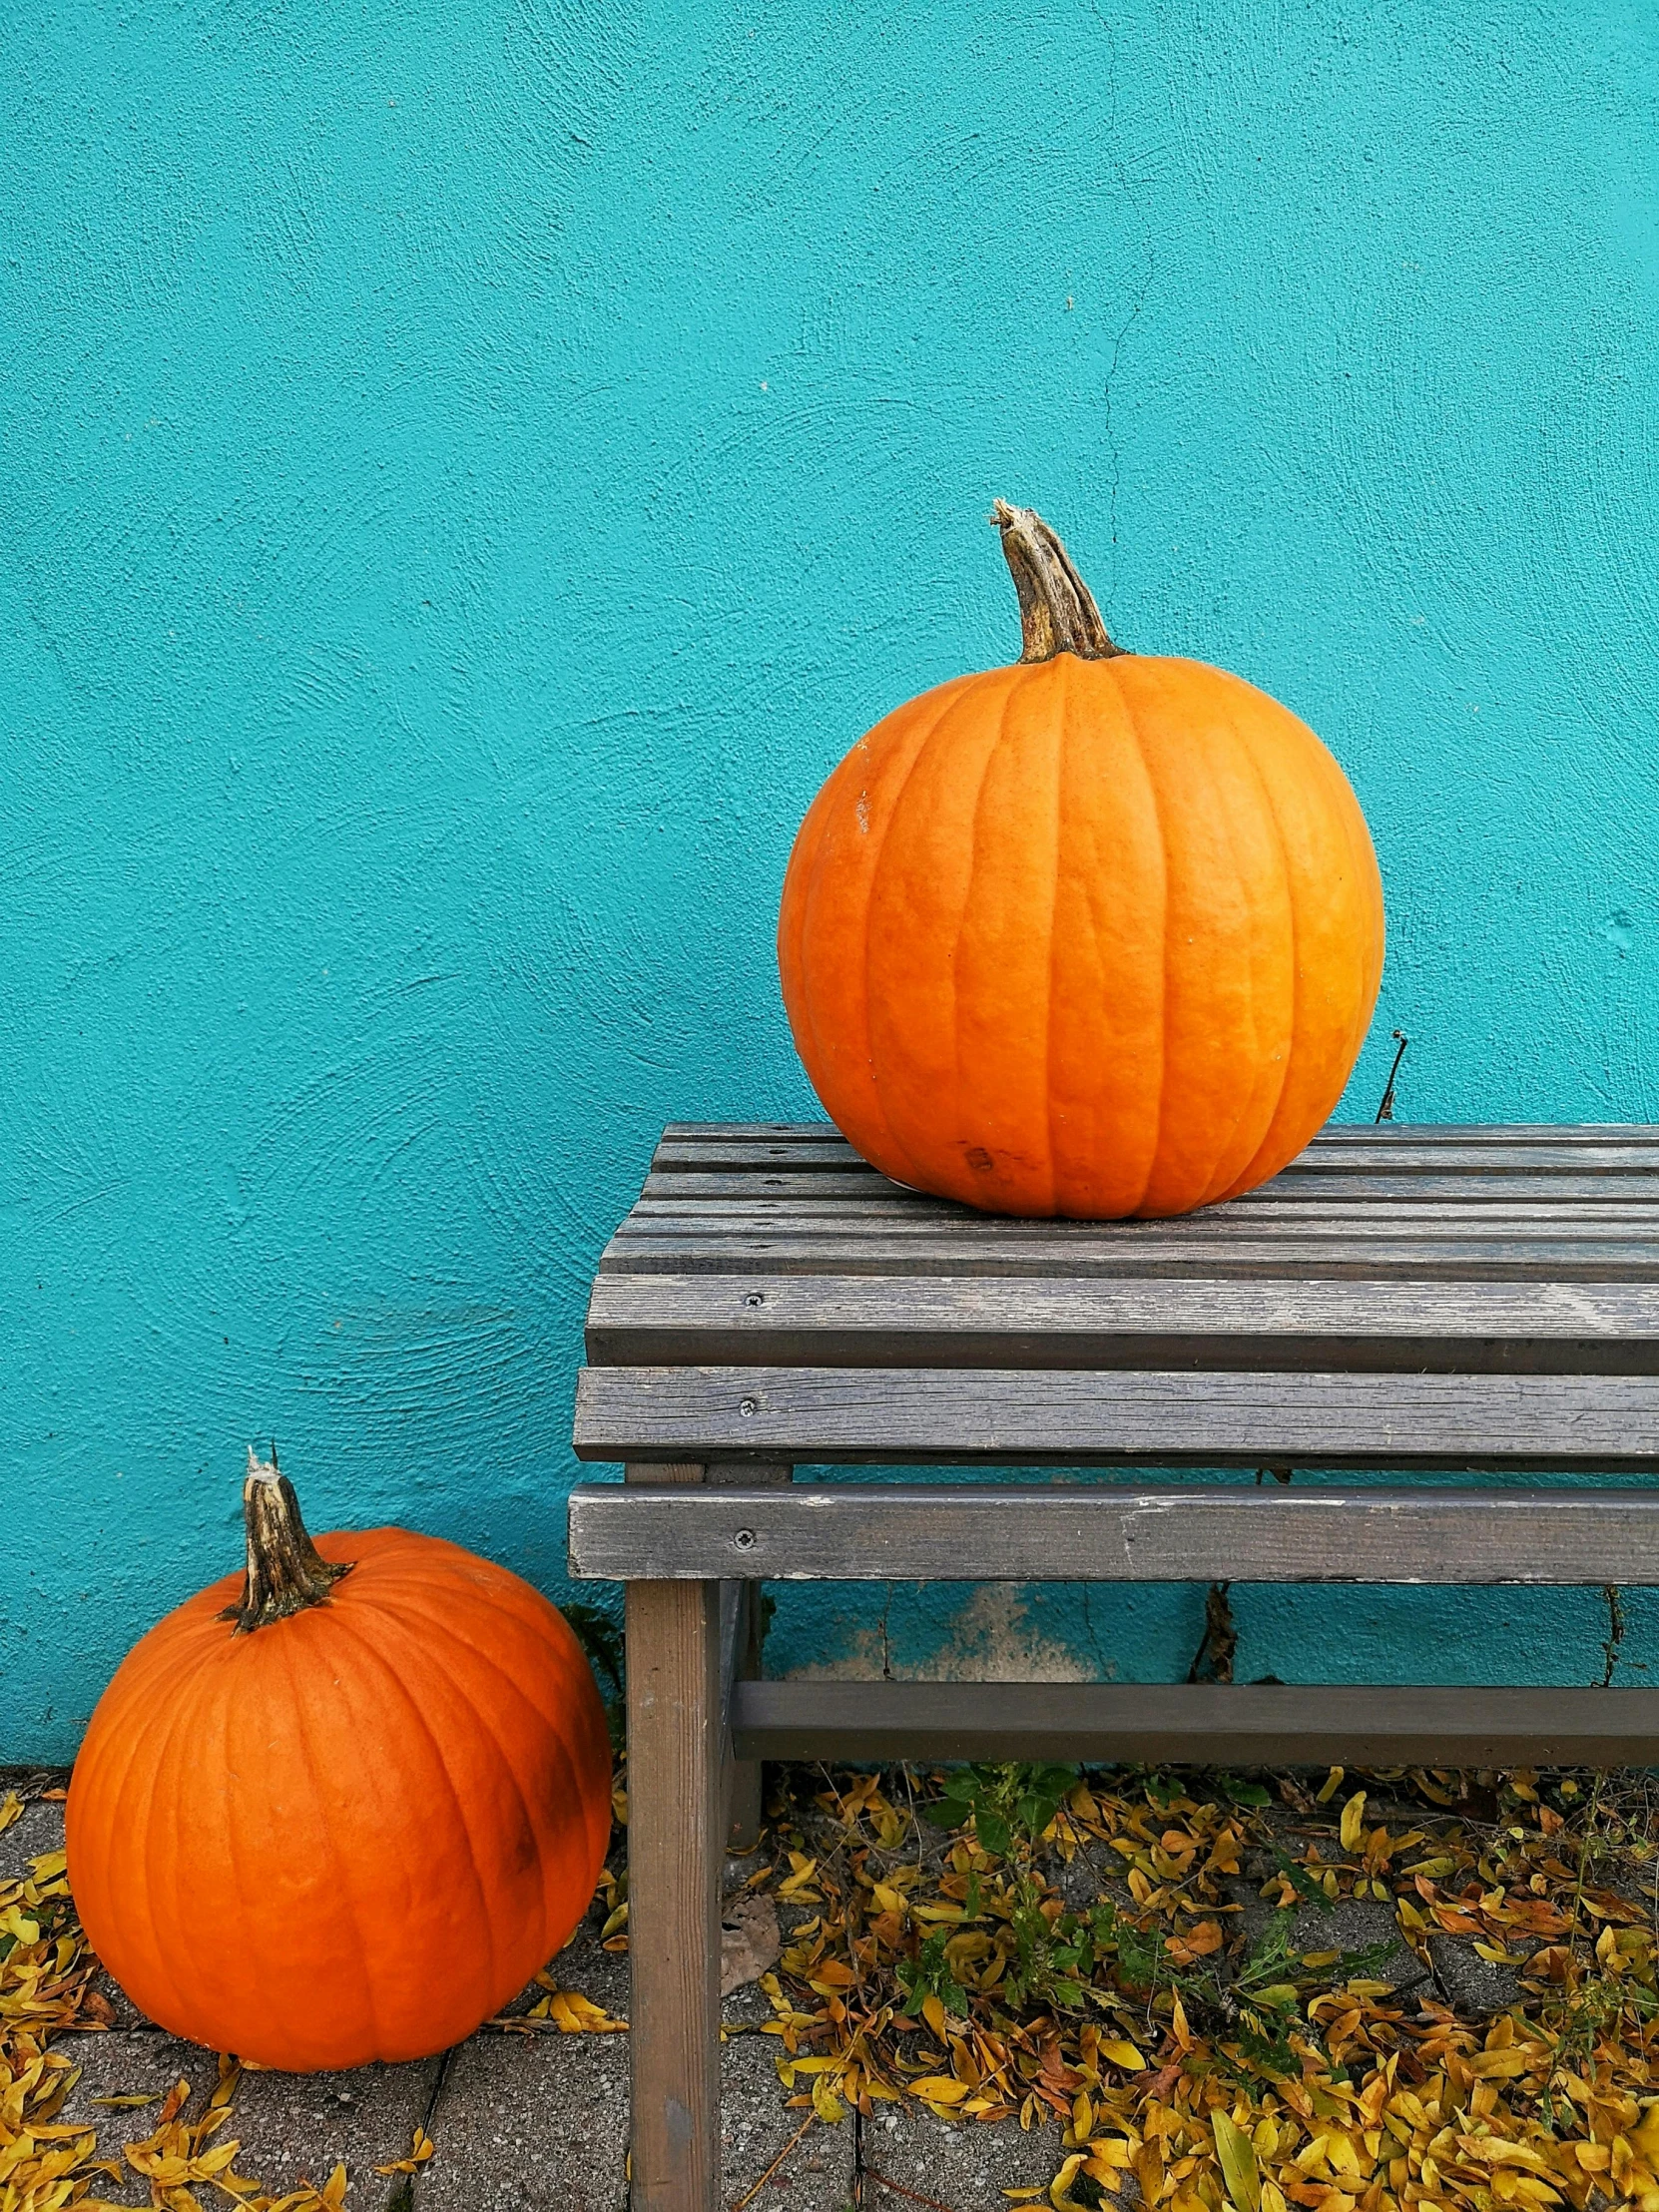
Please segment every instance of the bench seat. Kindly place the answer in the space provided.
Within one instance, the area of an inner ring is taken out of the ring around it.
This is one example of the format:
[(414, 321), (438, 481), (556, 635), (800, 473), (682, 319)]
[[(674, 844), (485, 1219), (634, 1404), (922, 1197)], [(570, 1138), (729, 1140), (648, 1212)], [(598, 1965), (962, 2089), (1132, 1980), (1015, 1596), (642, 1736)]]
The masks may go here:
[[(569, 1503), (571, 1572), (627, 1586), (634, 2205), (658, 2212), (717, 2212), (720, 1879), (729, 1837), (755, 1831), (764, 1758), (1171, 1760), (1207, 1763), (1659, 1764), (1659, 1689), (762, 1680), (758, 1589), (763, 1581), (1200, 1581), (1616, 1586), (1659, 1582), (1659, 1127), (1331, 1126), (1277, 1178), (1243, 1198), (1176, 1221), (1084, 1224), (982, 1216), (891, 1183), (824, 1124), (681, 1125), (664, 1132), (640, 1199), (605, 1250), (593, 1290), (574, 1425), (579, 1457), (623, 1464), (625, 1480), (580, 1485)], [(794, 1468), (840, 1464), (1091, 1468), (1065, 1481), (794, 1481)], [(1259, 1475), (1149, 1481), (1139, 1469), (1185, 1467)]]

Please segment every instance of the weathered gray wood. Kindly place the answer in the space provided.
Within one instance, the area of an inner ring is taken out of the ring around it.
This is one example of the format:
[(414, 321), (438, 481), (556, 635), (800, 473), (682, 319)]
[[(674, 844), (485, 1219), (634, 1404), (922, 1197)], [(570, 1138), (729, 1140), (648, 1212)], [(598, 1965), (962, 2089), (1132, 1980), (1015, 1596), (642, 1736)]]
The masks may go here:
[(737, 1757), (731, 1730), (732, 1690), (738, 1682), (760, 1676), (761, 1585), (746, 1581), (722, 1586), (732, 1592), (734, 1620), (729, 1666), (723, 1652), (723, 1684), (722, 1785), (725, 1827), (729, 1848), (747, 1852), (759, 1840), (764, 1814), (764, 1780), (761, 1762)]
[(1375, 1247), (1385, 1258), (1391, 1245), (1472, 1246), (1607, 1244), (1649, 1254), (1659, 1240), (1659, 1216), (1644, 1208), (1576, 1206), (1549, 1211), (1443, 1205), (1351, 1212), (1330, 1208), (1288, 1207), (1184, 1218), (1177, 1222), (1092, 1225), (992, 1217), (970, 1220), (928, 1201), (822, 1205), (804, 1201), (775, 1209), (737, 1203), (695, 1208), (659, 1203), (641, 1204), (617, 1237), (756, 1237), (810, 1240), (829, 1234), (844, 1241), (865, 1237), (936, 1247), (946, 1254), (977, 1244), (1038, 1248), (1131, 1261), (1147, 1252), (1264, 1247), (1287, 1242), (1352, 1251), (1363, 1262)]
[(732, 1690), (741, 1680), (760, 1671), (748, 1663), (755, 1641), (755, 1581), (721, 1581), (721, 1831), (732, 1850), (747, 1850), (761, 1828), (761, 1765), (754, 1759), (740, 1759), (732, 1746)]
[(1362, 1488), (1094, 1484), (1060, 1486), (815, 1484), (768, 1492), (731, 1488), (580, 1486), (571, 1494), (568, 1550), (573, 1575), (617, 1580), (747, 1574), (767, 1580), (1209, 1582), (1583, 1585), (1659, 1585), (1659, 1489)]
[(668, 1173), (677, 1169), (704, 1170), (722, 1168), (767, 1170), (783, 1164), (795, 1171), (820, 1165), (832, 1169), (864, 1164), (849, 1143), (829, 1127), (810, 1136), (781, 1141), (758, 1141), (734, 1133), (711, 1139), (683, 1140), (666, 1135), (651, 1158), (652, 1173)]
[(880, 1681), (781, 1681), (741, 1685), (734, 1714), (738, 1746), (753, 1757), (867, 1761), (995, 1759), (1267, 1765), (1345, 1761), (1362, 1764), (1652, 1766), (1659, 1763), (1659, 1691), (1642, 1689), (1431, 1687), (908, 1683)]
[(976, 1214), (953, 1201), (871, 1184), (853, 1192), (837, 1191), (831, 1182), (797, 1192), (740, 1191), (709, 1196), (668, 1187), (643, 1193), (618, 1234), (673, 1225), (738, 1228), (798, 1225), (809, 1231), (830, 1222), (871, 1227), (893, 1223), (916, 1224), (932, 1235), (968, 1238), (984, 1228), (1005, 1233), (1021, 1229), (1073, 1243), (1145, 1243), (1171, 1236), (1301, 1233), (1385, 1237), (1441, 1226), (1467, 1236), (1487, 1237), (1528, 1230), (1562, 1235), (1606, 1225), (1627, 1225), (1638, 1238), (1655, 1233), (1648, 1178), (1642, 1178), (1645, 1202), (1634, 1210), (1616, 1190), (1602, 1185), (1538, 1195), (1488, 1189), (1464, 1197), (1412, 1189), (1390, 1192), (1282, 1191), (1274, 1185), (1200, 1212), (1170, 1218), (1096, 1223), (1052, 1218)]
[[(760, 1762), (736, 1758), (729, 1726), (733, 1684), (760, 1676), (762, 1655), (761, 1583), (753, 1578), (721, 1582), (721, 1777), (722, 1827), (732, 1849), (747, 1850), (758, 1840), (763, 1814), (764, 1778)], [(712, 1484), (725, 1484), (745, 1494), (757, 1488), (789, 1484), (795, 1470), (788, 1463), (728, 1466), (714, 1461), (704, 1470), (703, 1479)], [(637, 1467), (629, 1469), (632, 1482), (648, 1477), (648, 1470)], [(734, 1562), (723, 1560), (720, 1572), (728, 1575)]]
[(1651, 1373), (1659, 1368), (1659, 1286), (1404, 1282), (1388, 1286), (1295, 1279), (1249, 1282), (1203, 1279), (1078, 1280), (1074, 1278), (774, 1275), (754, 1271), (726, 1276), (604, 1272), (595, 1280), (587, 1321), (587, 1357), (594, 1366), (789, 1365), (935, 1367), (1203, 1368)]
[[(639, 1272), (720, 1273), (762, 1268), (775, 1273), (876, 1272), (918, 1275), (1048, 1275), (1084, 1278), (1197, 1277), (1227, 1279), (1525, 1281), (1652, 1283), (1659, 1280), (1659, 1243), (1631, 1238), (1378, 1239), (1365, 1245), (1292, 1235), (1270, 1240), (1238, 1235), (1225, 1243), (1197, 1238), (1110, 1247), (1019, 1233), (964, 1242), (902, 1232), (849, 1236), (829, 1225), (811, 1237), (776, 1232), (619, 1235), (606, 1250), (604, 1266)], [(1041, 1225), (1020, 1223), (1009, 1230), (1031, 1233)]]
[[(1402, 1174), (1394, 1163), (1369, 1171), (1352, 1162), (1328, 1168), (1289, 1169), (1254, 1191), (1219, 1207), (1172, 1218), (1197, 1225), (1261, 1207), (1266, 1201), (1296, 1199), (1319, 1205), (1344, 1204), (1366, 1207), (1387, 1200), (1416, 1201), (1444, 1198), (1470, 1205), (1509, 1205), (1523, 1200), (1543, 1204), (1596, 1199), (1649, 1207), (1659, 1204), (1659, 1161), (1588, 1169), (1581, 1161), (1561, 1162), (1557, 1171), (1545, 1173), (1531, 1160), (1504, 1172), (1458, 1165), (1455, 1159), (1420, 1173)], [(872, 1168), (854, 1163), (802, 1171), (780, 1162), (776, 1167), (711, 1171), (684, 1168), (649, 1173), (642, 1192), (646, 1198), (691, 1201), (904, 1197), (907, 1190)], [(1101, 1233), (1144, 1231), (1150, 1224), (1133, 1220), (1084, 1225)], [(970, 1221), (984, 1218), (960, 1207), (957, 1217)]]
[(999, 1463), (1257, 1464), (1275, 1459), (1325, 1466), (1481, 1466), (1648, 1469), (1659, 1465), (1659, 1378), (1627, 1376), (1385, 1375), (760, 1368), (585, 1368), (578, 1379), (574, 1445), (580, 1458), (641, 1460), (750, 1453), (757, 1459)]
[(617, 1233), (667, 1233), (674, 1228), (743, 1230), (793, 1227), (809, 1233), (833, 1223), (849, 1232), (902, 1225), (933, 1238), (968, 1240), (983, 1232), (1077, 1245), (1132, 1246), (1201, 1236), (1221, 1243), (1242, 1234), (1263, 1239), (1283, 1235), (1342, 1237), (1366, 1241), (1423, 1234), (1489, 1238), (1529, 1233), (1554, 1237), (1627, 1232), (1638, 1241), (1651, 1240), (1657, 1224), (1649, 1182), (1643, 1177), (1643, 1202), (1635, 1206), (1607, 1184), (1540, 1195), (1517, 1191), (1466, 1194), (1461, 1183), (1452, 1191), (1284, 1192), (1272, 1187), (1204, 1211), (1166, 1219), (1101, 1222), (975, 1214), (952, 1201), (870, 1185), (858, 1191), (836, 1190), (832, 1184), (794, 1193), (759, 1191), (704, 1195), (676, 1190), (646, 1191)]
[(654, 2212), (712, 2212), (720, 2200), (719, 2071), (720, 1879), (725, 1845), (720, 1803), (720, 1593), (717, 1581), (631, 1583), (627, 1595), (632, 2127), (633, 2205)]

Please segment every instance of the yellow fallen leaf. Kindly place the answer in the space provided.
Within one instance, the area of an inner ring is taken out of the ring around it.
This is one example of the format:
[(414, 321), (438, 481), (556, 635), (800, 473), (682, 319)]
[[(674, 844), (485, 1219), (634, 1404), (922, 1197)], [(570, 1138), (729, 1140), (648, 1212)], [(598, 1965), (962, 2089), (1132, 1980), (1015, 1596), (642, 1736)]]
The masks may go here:
[(950, 2076), (932, 2075), (913, 2080), (907, 2085), (913, 2094), (933, 2103), (955, 2104), (968, 2095), (968, 2085)]
[(1333, 2132), (1326, 2139), (1326, 2155), (1328, 2164), (1338, 2173), (1359, 2177), (1366, 2170), (1354, 2143), (1345, 2133)]
[(810, 1889), (818, 1871), (818, 1861), (792, 1851), (790, 1855), (793, 1872), (779, 1886), (778, 1895), (783, 1898), (804, 1898), (816, 1903), (818, 1894)]
[[(1135, 2146), (1125, 2138), (1118, 2136), (1098, 2136), (1088, 2145), (1091, 2177), (1113, 2187), (1117, 2187), (1117, 2176), (1132, 2165)], [(1114, 2178), (1108, 2182), (1108, 2173)]]
[(1493, 2165), (1508, 2165), (1525, 2167), (1542, 2174), (1549, 2174), (1554, 2170), (1546, 2159), (1532, 2146), (1494, 2137), (1471, 2136), (1464, 2134), (1457, 2137), (1457, 2147), (1462, 2157)]
[(626, 2027), (627, 2023), (610, 2015), (601, 2007), (577, 1992), (560, 1990), (553, 1993), (547, 2000), (550, 2016), (563, 2033), (604, 2033), (618, 2031)]
[(1260, 2212), (1261, 2184), (1255, 2149), (1250, 2137), (1228, 2114), (1216, 2109), (1210, 2117), (1218, 2158), (1229, 2195), (1238, 2212)]
[(841, 1959), (825, 1958), (814, 1964), (808, 1977), (810, 1984), (825, 1994), (830, 1990), (850, 1987), (855, 1983), (856, 1976), (851, 1966)]
[(1465, 2062), (1476, 2079), (1500, 2079), (1515, 2078), (1532, 2070), (1537, 2061), (1535, 2052), (1523, 2047), (1473, 2053)]
[(434, 2155), (435, 2146), (423, 2127), (418, 2124), (414, 2127), (411, 2151), (406, 2158), (374, 2167), (376, 2174), (387, 2176), (399, 2173), (413, 2173)]
[(1132, 2071), (1144, 2070), (1147, 2062), (1143, 2055), (1133, 2042), (1121, 2039), (1101, 2040), (1098, 2047), (1100, 2057), (1123, 2070)]
[(835, 2124), (845, 2116), (845, 2107), (825, 2078), (821, 2076), (812, 2081), (812, 2104), (819, 2118), (829, 2124)]
[[(1558, 2206), (1563, 2200), (1556, 2190), (1531, 2173), (1508, 2173), (1503, 2177), (1508, 2185), (1501, 2193), (1511, 2201), (1518, 2200), (1523, 2203), (1546, 2207)], [(1499, 2195), (1498, 2177), (1494, 2177), (1493, 2195)], [(1639, 2202), (1646, 2203), (1646, 2195)]]
[(1366, 1792), (1360, 1791), (1349, 1799), (1343, 1809), (1340, 1825), (1340, 1841), (1345, 1852), (1354, 1853), (1359, 1850), (1364, 1837), (1363, 1818), (1367, 1797)]

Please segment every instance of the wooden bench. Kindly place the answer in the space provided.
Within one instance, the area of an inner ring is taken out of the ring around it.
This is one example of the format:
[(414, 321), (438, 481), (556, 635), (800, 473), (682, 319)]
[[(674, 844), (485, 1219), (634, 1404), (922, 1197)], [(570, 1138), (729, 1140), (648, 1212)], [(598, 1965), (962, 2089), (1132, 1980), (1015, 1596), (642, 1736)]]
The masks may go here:
[(570, 1504), (571, 1572), (627, 1583), (634, 2205), (655, 2212), (717, 2212), (719, 2176), (719, 1893), (729, 1833), (754, 1833), (764, 1758), (1033, 1758), (1389, 1764), (1659, 1763), (1659, 1690), (773, 1681), (760, 1680), (756, 1596), (762, 1579), (1334, 1582), (1586, 1585), (1659, 1583), (1659, 1490), (1643, 1486), (1283, 1486), (1123, 1479), (1053, 1485), (789, 1483), (795, 1465), (832, 1462), (1648, 1473), (1659, 1467), (1659, 1127), (1330, 1127), (1275, 1181), (1240, 1201), (1178, 1221), (1097, 1225), (988, 1218), (899, 1188), (864, 1165), (827, 1125), (669, 1127), (638, 1203), (606, 1250), (592, 1296), (574, 1433), (582, 1458), (625, 1463), (626, 1483), (578, 1487)]

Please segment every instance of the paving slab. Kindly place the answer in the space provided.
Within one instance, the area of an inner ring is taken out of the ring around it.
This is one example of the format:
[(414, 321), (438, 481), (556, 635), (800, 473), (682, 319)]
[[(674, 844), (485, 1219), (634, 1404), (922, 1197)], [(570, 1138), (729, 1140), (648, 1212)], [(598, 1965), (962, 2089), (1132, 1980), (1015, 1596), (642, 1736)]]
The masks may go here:
[(1433, 1964), (1435, 1977), (1448, 2002), (1462, 2015), (1481, 2019), (1497, 2016), (1518, 2001), (1522, 1995), (1517, 1968), (1482, 1959), (1469, 1943), (1442, 1933), (1430, 1933), (1426, 1942)]
[(907, 2104), (863, 2123), (864, 2202), (869, 2212), (905, 2212), (911, 2200), (882, 2184), (883, 2176), (953, 2212), (1008, 2212), (1007, 2188), (1046, 2188), (1063, 2161), (1062, 2130), (1057, 2119), (1025, 2132), (1012, 2122), (949, 2124)]
[[(398, 2178), (375, 2175), (373, 2167), (407, 2156), (436, 2084), (438, 2059), (406, 2065), (374, 2065), (344, 2071), (303, 2075), (250, 2070), (244, 2073), (220, 2139), (242, 2143), (235, 2170), (263, 2180), (275, 2194), (292, 2190), (302, 2177), (320, 2185), (341, 2159), (352, 2184), (351, 2203), (362, 2212), (388, 2212)], [(96, 2128), (101, 2151), (120, 2157), (125, 2145), (151, 2135), (157, 2124), (161, 2100), (182, 2076), (193, 2086), (186, 2117), (199, 2117), (219, 2078), (217, 2056), (196, 2044), (152, 2031), (83, 2034), (60, 2039), (56, 2047), (72, 2057), (82, 2071), (61, 2112), (62, 2123)], [(122, 2184), (106, 2191), (114, 2202), (148, 2205), (149, 2186), (129, 2169)], [(149, 2094), (158, 2100), (142, 2108), (112, 2109), (93, 2102), (99, 2096)]]
[[(100, 2153), (121, 2160), (125, 2144), (141, 2141), (156, 2130), (162, 2100), (182, 2076), (193, 2088), (186, 2116), (200, 2116), (219, 2077), (217, 2057), (200, 2046), (153, 2031), (64, 2035), (52, 2047), (71, 2058), (81, 2072), (58, 2114), (58, 2123), (95, 2129)], [(150, 2185), (123, 2161), (122, 2181), (102, 2184), (99, 2193), (112, 2202), (138, 2206), (151, 2204)], [(110, 2109), (94, 2103), (97, 2097), (147, 2095), (156, 2101), (140, 2108)]]
[(752, 2193), (751, 2212), (847, 2212), (853, 2200), (854, 2140), (850, 2116), (832, 2127), (815, 2119), (801, 2132), (810, 2115), (788, 2107), (777, 2073), (778, 2038), (747, 2033), (731, 2038), (722, 2053), (722, 2144), (723, 2196), (733, 2206)]
[(276, 2195), (292, 2190), (304, 2179), (320, 2187), (339, 2160), (344, 2162), (351, 2185), (350, 2204), (364, 2212), (384, 2212), (405, 2189), (396, 2176), (379, 2176), (373, 2169), (409, 2156), (416, 2126), (426, 2118), (441, 2063), (440, 2058), (397, 2064), (374, 2064), (352, 2069), (304, 2075), (271, 2072), (246, 2073), (239, 2087), (229, 2131), (243, 2143), (237, 2169), (260, 2177)]
[[(454, 2053), (432, 2124), (436, 2155), (420, 2176), (415, 2199), (419, 2212), (626, 2212), (625, 2158), (628, 2123), (628, 2041), (626, 2035), (524, 2035), (499, 2031), (476, 2036)], [(724, 2047), (722, 2059), (722, 2130), (725, 2195), (736, 2203), (778, 2166), (753, 2199), (758, 2212), (844, 2212), (852, 2200), (852, 2127), (812, 2124), (793, 2146), (805, 2115), (787, 2109), (776, 2072), (774, 2038), (740, 2034)]]
[(452, 2055), (431, 2127), (436, 2153), (418, 2181), (418, 2212), (625, 2212), (624, 2164), (627, 2132), (628, 2042), (626, 2034), (535, 2035), (499, 2031), (476, 2035)]
[[(64, 1850), (64, 1810), (62, 1802), (36, 1801), (25, 1804), (20, 1818), (0, 1834), (0, 1886), (24, 1879), (30, 1870), (30, 1863), (35, 1857)], [(7, 1793), (0, 1788), (0, 1803)]]

